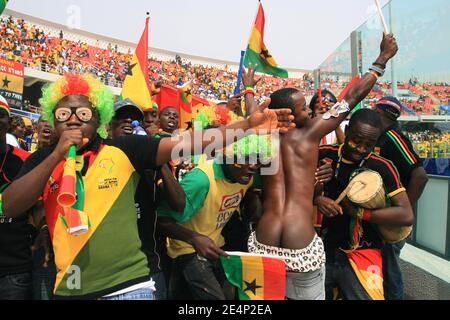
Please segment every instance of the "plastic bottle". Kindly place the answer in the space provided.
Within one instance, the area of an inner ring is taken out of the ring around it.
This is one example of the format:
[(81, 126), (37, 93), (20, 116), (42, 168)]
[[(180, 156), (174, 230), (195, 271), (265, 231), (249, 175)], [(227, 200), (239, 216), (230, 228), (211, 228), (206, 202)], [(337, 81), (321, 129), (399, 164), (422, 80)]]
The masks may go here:
[(146, 131), (140, 126), (140, 122), (136, 120), (131, 123), (132, 128), (134, 129), (133, 132), (134, 135), (147, 135)]

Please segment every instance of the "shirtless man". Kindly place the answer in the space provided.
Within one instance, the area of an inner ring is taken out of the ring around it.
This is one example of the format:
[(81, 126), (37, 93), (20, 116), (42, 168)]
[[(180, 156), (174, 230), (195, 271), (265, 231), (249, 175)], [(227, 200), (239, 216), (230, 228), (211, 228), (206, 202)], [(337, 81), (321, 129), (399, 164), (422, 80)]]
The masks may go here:
[(249, 251), (254, 253), (276, 255), (285, 258), (287, 269), (286, 297), (290, 299), (317, 300), (325, 299), (325, 257), (323, 243), (316, 233), (313, 224), (313, 199), (315, 179), (315, 173), (318, 162), (318, 149), (321, 138), (336, 129), (354, 107), (370, 92), (389, 60), (397, 53), (398, 49), (396, 41), (392, 34), (382, 36), (381, 53), (369, 71), (348, 92), (341, 103), (337, 105), (324, 115), (311, 119), (310, 115), (311, 111), (306, 103), (305, 97), (296, 89), (282, 89), (271, 95), (271, 109), (290, 108), (295, 118), (296, 128), (282, 136), (280, 146), (280, 166), (278, 171), (274, 176), (264, 176), (264, 213), (254, 233), (249, 237)]

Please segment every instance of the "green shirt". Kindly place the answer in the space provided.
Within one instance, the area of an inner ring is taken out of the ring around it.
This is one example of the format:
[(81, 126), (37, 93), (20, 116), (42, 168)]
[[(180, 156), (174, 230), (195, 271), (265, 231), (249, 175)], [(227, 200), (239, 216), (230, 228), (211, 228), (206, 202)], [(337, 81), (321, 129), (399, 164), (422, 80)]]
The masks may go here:
[[(182, 224), (188, 221), (202, 207), (210, 189), (210, 183), (207, 175), (202, 170), (195, 168), (188, 173), (180, 183), (181, 186), (185, 193), (185, 208), (183, 212), (176, 212), (169, 207), (165, 200), (158, 209), (158, 216), (165, 217), (169, 217), (175, 219), (178, 223)], [(226, 179), (221, 166), (214, 161), (213, 167), (214, 173), (214, 178), (217, 180), (222, 180)]]

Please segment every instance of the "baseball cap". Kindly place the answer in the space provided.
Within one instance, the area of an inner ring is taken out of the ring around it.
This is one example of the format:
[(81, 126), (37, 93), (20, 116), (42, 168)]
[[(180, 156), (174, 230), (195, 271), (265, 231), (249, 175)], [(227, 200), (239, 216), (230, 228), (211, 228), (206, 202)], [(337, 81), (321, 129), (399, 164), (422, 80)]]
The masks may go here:
[(136, 112), (143, 118), (144, 116), (144, 114), (141, 108), (134, 103), (129, 99), (127, 97), (127, 99), (119, 101), (118, 102), (114, 104), (114, 112), (116, 113), (120, 110), (128, 109), (132, 110)]
[(396, 118), (400, 117), (401, 113), (401, 111), (405, 108), (401, 102), (396, 98), (392, 96), (387, 96), (382, 98), (377, 102), (375, 106), (392, 115)]

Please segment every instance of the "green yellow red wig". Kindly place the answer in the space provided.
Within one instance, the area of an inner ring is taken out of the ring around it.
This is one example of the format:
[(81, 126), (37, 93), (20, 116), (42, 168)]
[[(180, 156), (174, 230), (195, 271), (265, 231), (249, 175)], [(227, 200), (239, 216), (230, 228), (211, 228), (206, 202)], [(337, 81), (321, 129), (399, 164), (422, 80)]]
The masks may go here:
[(97, 78), (90, 74), (79, 74), (67, 73), (55, 82), (44, 86), (42, 90), (42, 97), (39, 101), (43, 111), (42, 118), (49, 123), (54, 125), (54, 111), (60, 100), (69, 95), (79, 95), (86, 96), (91, 103), (93, 108), (98, 112), (99, 118), (99, 127), (97, 131), (100, 137), (105, 138), (108, 136), (106, 127), (114, 116), (113, 104), (114, 106), (113, 93)]
[(252, 157), (259, 160), (263, 162), (270, 162), (270, 160), (273, 156), (272, 145), (272, 139), (271, 135), (259, 135), (253, 134), (245, 137), (237, 141), (229, 146), (225, 151), (226, 156), (229, 157), (231, 156), (236, 159), (241, 160), (246, 160)]
[[(245, 137), (230, 145), (223, 151), (226, 157), (231, 157), (243, 160), (256, 156), (260, 159), (266, 161), (272, 157), (272, 140), (270, 135), (257, 135), (253, 134)], [(196, 116), (193, 121), (195, 130), (202, 130), (208, 128), (228, 125), (243, 119), (231, 111), (227, 107), (217, 106), (204, 106), (199, 108)]]
[(205, 105), (199, 109), (193, 121), (195, 130), (200, 130), (208, 128), (217, 127), (223, 126), (234, 122), (240, 119), (235, 113), (230, 111), (227, 107), (215, 106), (211, 106)]

